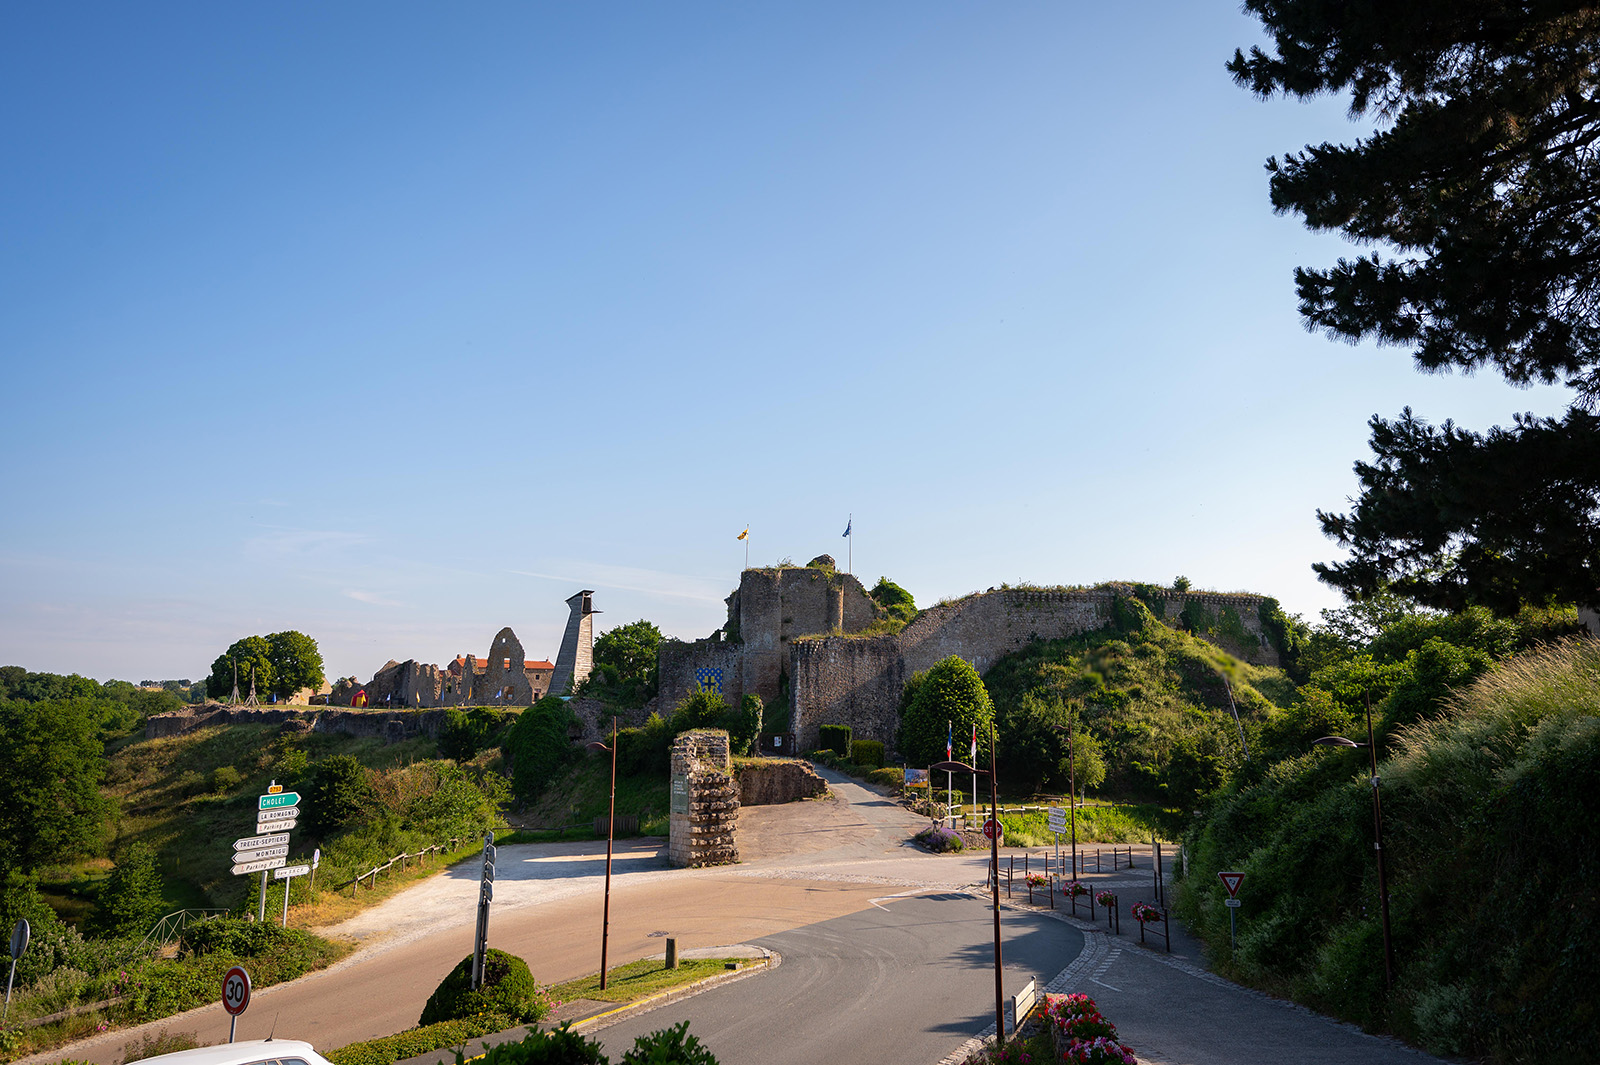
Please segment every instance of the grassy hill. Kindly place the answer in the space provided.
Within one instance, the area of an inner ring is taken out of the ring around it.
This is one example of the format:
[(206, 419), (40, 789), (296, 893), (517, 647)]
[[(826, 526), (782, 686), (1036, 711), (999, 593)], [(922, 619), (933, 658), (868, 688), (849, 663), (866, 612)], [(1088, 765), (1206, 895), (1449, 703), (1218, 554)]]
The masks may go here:
[(1049, 726), (1071, 722), (1085, 733), (1104, 765), (1104, 780), (1097, 791), (1107, 797), (1188, 809), (1245, 763), (1245, 748), (1259, 731), (1295, 699), (1297, 689), (1281, 670), (1254, 667), (1197, 638), (1163, 624), (1136, 598), (1120, 599), (1111, 627), (1065, 639), (1037, 642), (998, 661), (983, 678), (995, 706), (1000, 752), (1000, 780), (1009, 787), (1056, 795), (1066, 792), (1065, 744)]

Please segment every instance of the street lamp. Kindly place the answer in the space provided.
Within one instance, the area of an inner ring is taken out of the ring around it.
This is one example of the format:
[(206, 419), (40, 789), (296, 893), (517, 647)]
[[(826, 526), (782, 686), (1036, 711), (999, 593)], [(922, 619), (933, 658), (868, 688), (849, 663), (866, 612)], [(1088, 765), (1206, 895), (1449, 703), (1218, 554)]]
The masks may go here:
[(601, 741), (594, 741), (586, 745), (588, 751), (605, 751), (611, 753), (611, 786), (608, 813), (608, 830), (603, 919), (600, 983), (601, 990), (607, 989), (607, 946), (609, 926), (609, 896), (612, 862), (612, 849), (614, 833), (615, 786), (616, 776), (617, 718), (613, 716), (612, 742), (609, 747)]
[[(1066, 733), (1069, 747), (1069, 805), (1071, 829), (1072, 876), (1075, 881), (1078, 876), (1078, 862), (1076, 845), (1075, 818), (1076, 799), (1075, 794), (1075, 772), (1074, 729), (1069, 725), (1053, 725), (1050, 727), (1056, 731)], [(1059, 858), (1059, 850), (1056, 857)]]
[(1313, 741), (1314, 745), (1354, 748), (1366, 747), (1369, 751), (1370, 763), (1370, 781), (1372, 792), (1375, 838), (1374, 847), (1376, 858), (1380, 897), (1382, 933), (1385, 961), (1386, 989), (1392, 990), (1394, 965), (1390, 925), (1389, 901), (1382, 844), (1383, 834), (1380, 788), (1369, 696), (1366, 707), (1367, 742), (1362, 743), (1340, 736), (1326, 736)]
[(991, 722), (990, 733), (990, 767), (986, 772), (960, 762), (952, 761), (934, 764), (930, 769), (951, 772), (958, 769), (976, 774), (982, 773), (990, 777), (991, 808), (989, 821), (993, 824), (988, 833), (991, 844), (990, 879), (992, 891), (995, 985), (995, 1011), (998, 1043), (1003, 1044), (1005, 1034), (1002, 980), (1002, 958), (998, 872), (998, 847), (999, 825), (997, 814), (994, 737), (994, 730)]

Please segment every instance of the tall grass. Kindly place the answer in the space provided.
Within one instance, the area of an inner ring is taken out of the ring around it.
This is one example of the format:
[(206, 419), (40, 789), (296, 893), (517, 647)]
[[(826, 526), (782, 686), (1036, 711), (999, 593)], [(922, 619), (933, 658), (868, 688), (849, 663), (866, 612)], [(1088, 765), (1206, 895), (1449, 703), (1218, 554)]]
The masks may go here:
[[(1399, 731), (1379, 768), (1396, 968), (1395, 989), (1385, 992), (1366, 752), (1311, 751), (1274, 765), (1259, 785), (1221, 795), (1191, 842), (1191, 874), (1180, 892), (1179, 910), (1210, 943), (1220, 965), (1237, 976), (1367, 1026), (1392, 1031), (1440, 1053), (1485, 1055), (1497, 1062), (1589, 1061), (1600, 1038), (1600, 956), (1593, 949), (1600, 921), (1600, 641), (1580, 636), (1510, 660), (1443, 701), (1440, 714)], [(1215, 872), (1228, 866), (1246, 871), (1237, 950), (1230, 950), (1227, 918)]]

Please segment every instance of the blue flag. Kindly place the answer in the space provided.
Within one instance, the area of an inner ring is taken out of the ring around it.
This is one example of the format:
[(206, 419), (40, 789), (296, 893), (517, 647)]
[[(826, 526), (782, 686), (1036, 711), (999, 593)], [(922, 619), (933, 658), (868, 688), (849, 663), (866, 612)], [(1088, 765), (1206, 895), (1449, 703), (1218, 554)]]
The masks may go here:
[(850, 537), (853, 524), (853, 518), (848, 520), (847, 521), (847, 527), (841, 536), (846, 538)]

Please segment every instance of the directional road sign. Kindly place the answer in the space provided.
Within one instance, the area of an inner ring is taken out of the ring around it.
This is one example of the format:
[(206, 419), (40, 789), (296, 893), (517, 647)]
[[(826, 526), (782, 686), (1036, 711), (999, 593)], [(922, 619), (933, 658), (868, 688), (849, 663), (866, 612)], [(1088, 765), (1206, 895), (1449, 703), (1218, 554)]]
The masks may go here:
[(287, 879), (296, 876), (308, 874), (311, 870), (311, 866), (307, 864), (301, 864), (301, 865), (282, 867), (275, 870), (273, 875), (275, 879)]
[(287, 820), (292, 821), (296, 819), (299, 811), (292, 806), (287, 808), (267, 809), (261, 809), (257, 815), (258, 822), (269, 822), (279, 820)]
[(288, 845), (259, 848), (243, 851), (236, 851), (233, 857), (234, 862), (248, 863), (266, 859), (286, 858), (289, 851)]
[(238, 839), (234, 843), (234, 850), (240, 851), (288, 844), (290, 836), (286, 833), (280, 834), (268, 834)]
[(1067, 814), (1065, 808), (1052, 806), (1048, 810), (1048, 821), (1050, 830), (1058, 834), (1066, 830)]
[(255, 827), (257, 832), (262, 834), (277, 833), (286, 833), (296, 829), (297, 823), (294, 819), (285, 821), (257, 822)]
[(1245, 876), (1243, 872), (1227, 871), (1218, 873), (1219, 877), (1227, 890), (1230, 898), (1236, 898), (1240, 886)]
[(296, 792), (284, 792), (280, 794), (271, 794), (260, 796), (258, 809), (262, 811), (283, 808), (288, 808), (297, 806), (300, 800), (300, 795)]
[(231, 1015), (236, 1016), (244, 1012), (250, 1001), (251, 983), (247, 972), (242, 967), (234, 966), (228, 970), (223, 979), (223, 992), (222, 999), (225, 1010)]
[(286, 857), (275, 857), (234, 864), (231, 868), (232, 875), (240, 875), (254, 873), (284, 867), (287, 863)]

